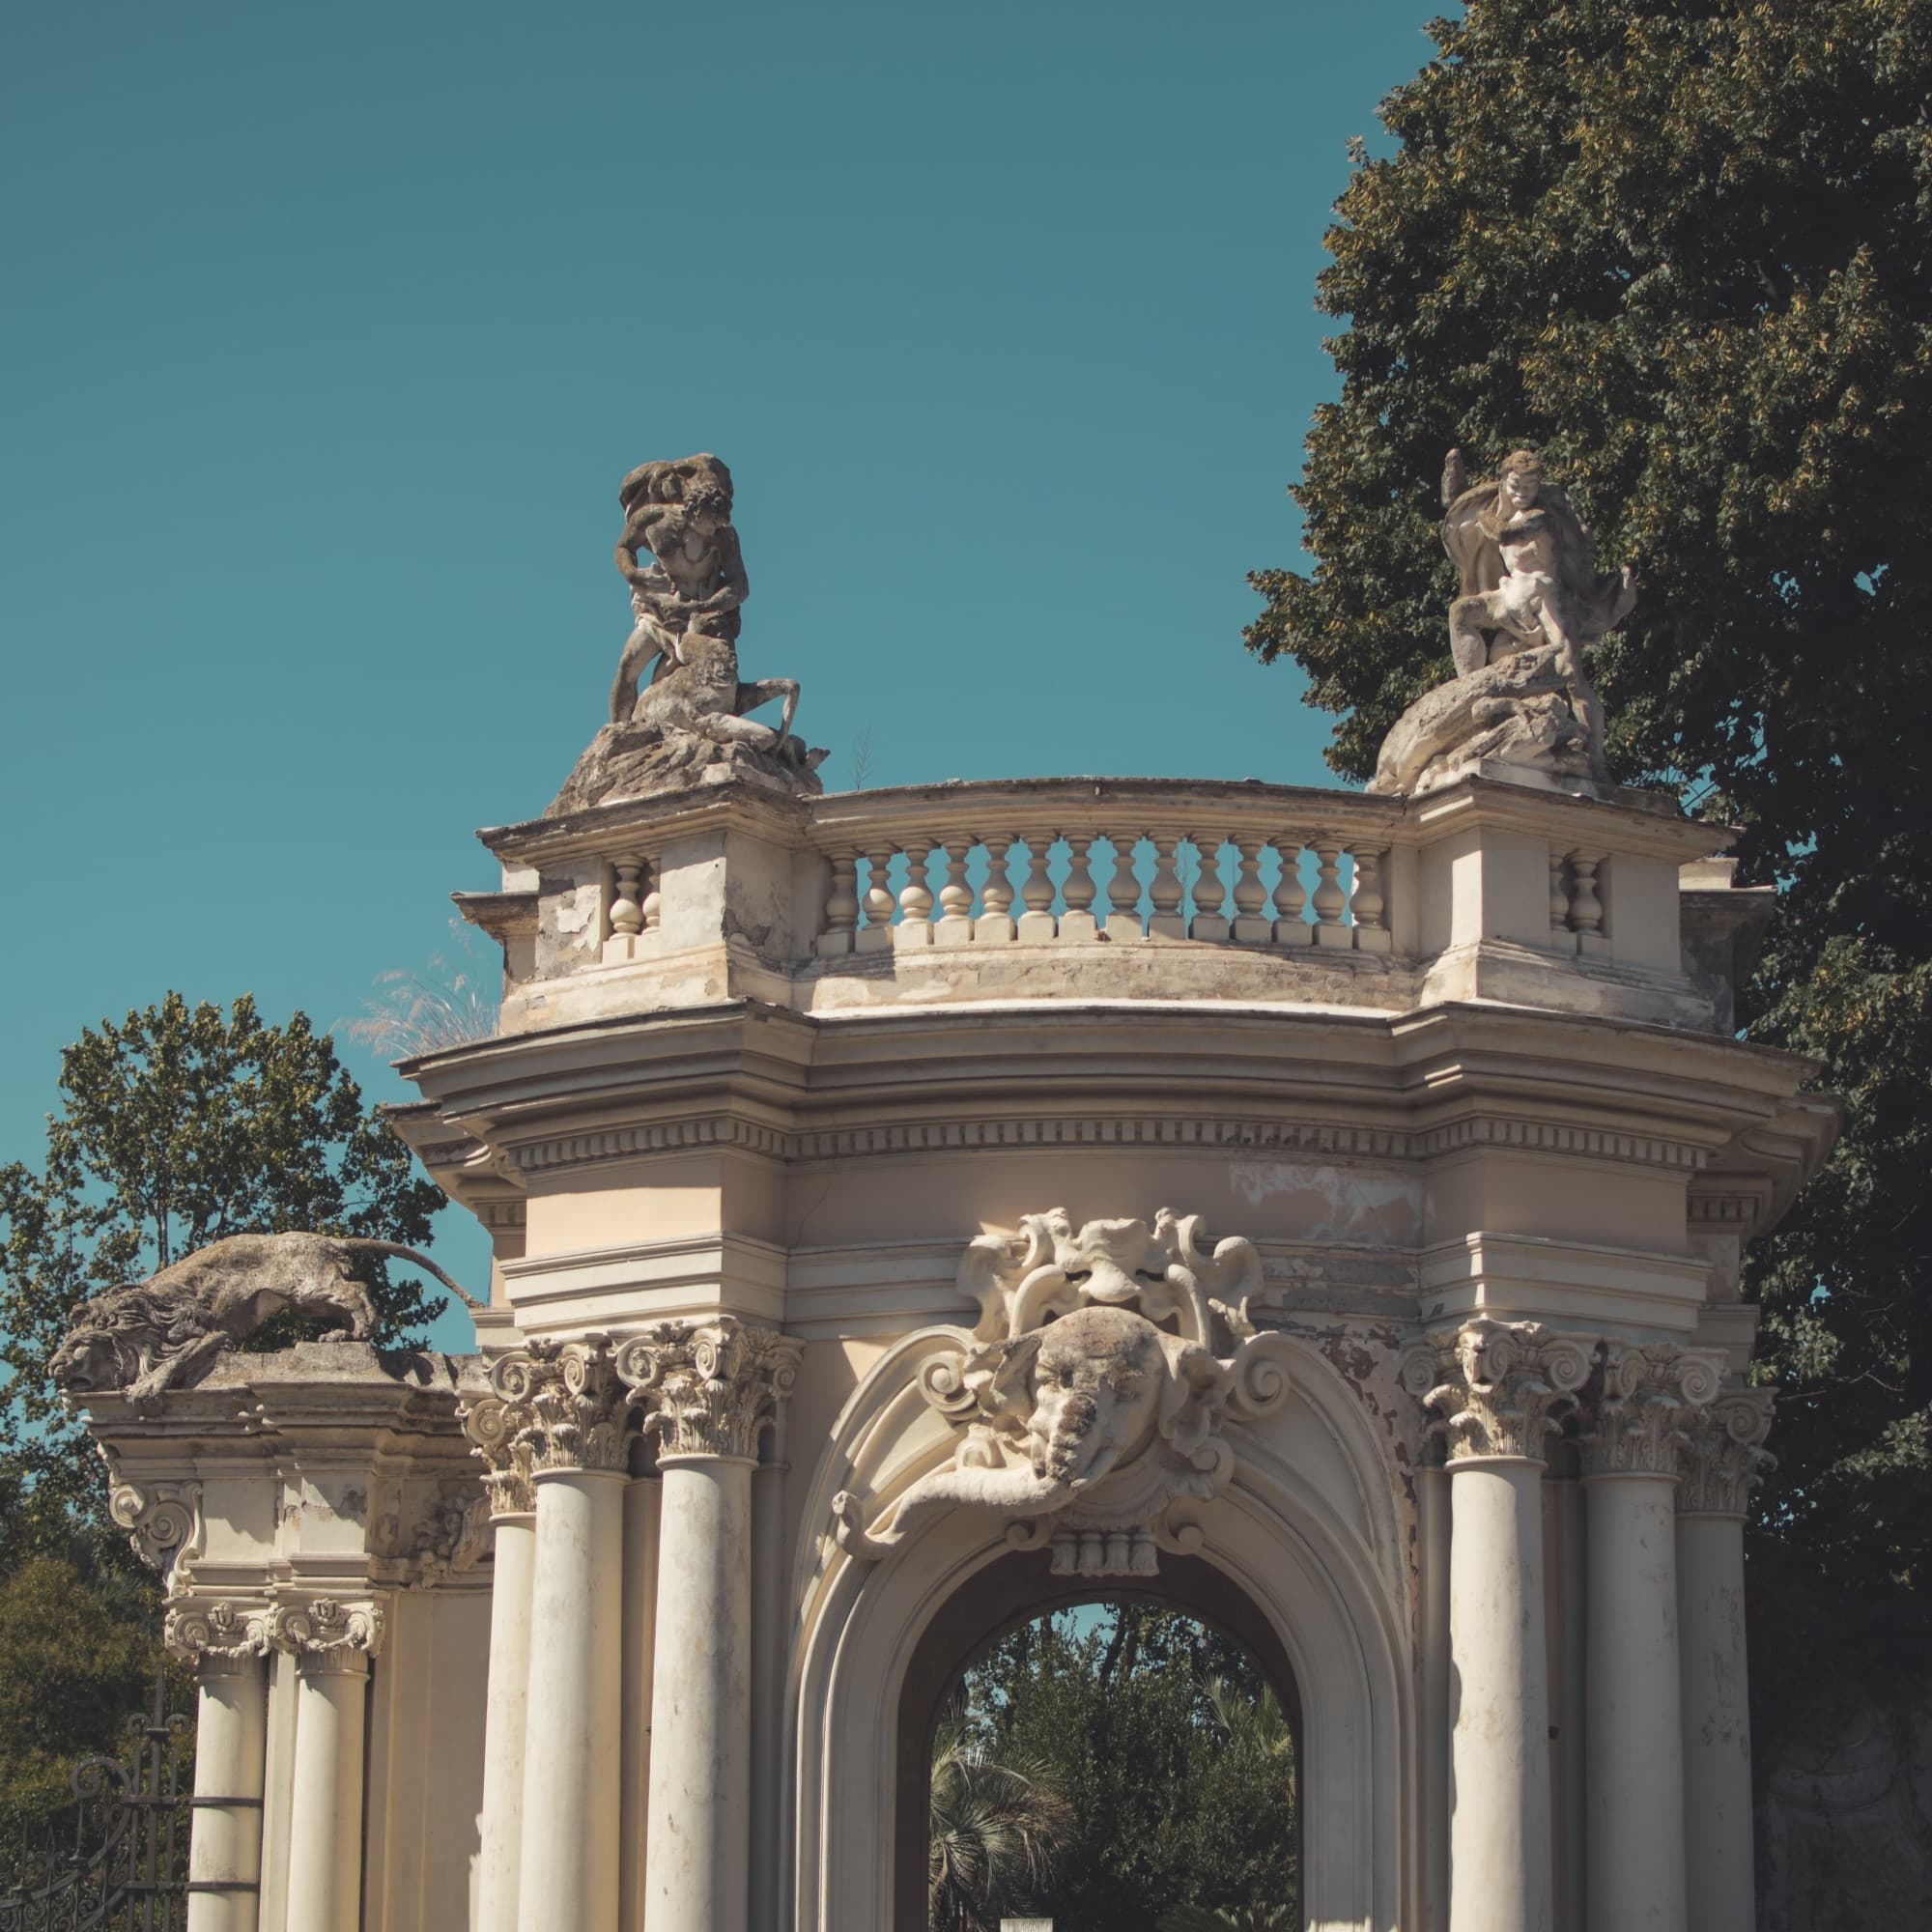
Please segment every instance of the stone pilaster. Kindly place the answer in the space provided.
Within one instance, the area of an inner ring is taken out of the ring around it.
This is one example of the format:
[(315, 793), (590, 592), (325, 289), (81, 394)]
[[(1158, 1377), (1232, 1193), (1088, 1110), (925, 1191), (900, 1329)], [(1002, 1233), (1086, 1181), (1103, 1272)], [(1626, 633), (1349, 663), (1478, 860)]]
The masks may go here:
[(1547, 1440), (1592, 1373), (1595, 1338), (1553, 1334), (1539, 1322), (1504, 1323), (1481, 1317), (1465, 1324), (1450, 1342), (1425, 1345), (1404, 1361), (1404, 1385), (1440, 1418), (1450, 1480), (1449, 1649), (1458, 1692), (1450, 1750), (1455, 1801), (1449, 1822), (1449, 1932), (1549, 1932), (1552, 1917), (1551, 1822), (1541, 1485)]
[(1586, 1505), (1585, 1798), (1585, 1916), (1590, 1930), (1636, 1924), (1684, 1932), (1687, 1908), (1674, 1493), (1689, 1421), (1720, 1386), (1721, 1360), (1706, 1351), (1618, 1341), (1607, 1343), (1578, 1430)]
[(615, 1932), (617, 1918), (623, 1494), (632, 1423), (609, 1339), (595, 1335), (579, 1342), (541, 1341), (498, 1359), (492, 1371), (493, 1396), (507, 1407), (501, 1418), (488, 1410), (478, 1425), (483, 1435), (500, 1431), (506, 1445), (497, 1474), (505, 1501), (522, 1500), (512, 1474), (526, 1449), (534, 1505), (534, 1548), (528, 1628), (516, 1916), (497, 1919), (526, 1932)]
[(1676, 1539), (1682, 1669), (1682, 1731), (1685, 1768), (1688, 1919), (1700, 1932), (1752, 1932), (1755, 1920), (1751, 1781), (1744, 1595), (1744, 1531), (1750, 1492), (1774, 1463), (1763, 1447), (1773, 1412), (1768, 1390), (1727, 1389), (1690, 1420), (1677, 1496)]
[(746, 1932), (749, 1907), (753, 1643), (751, 1481), (762, 1432), (774, 1427), (795, 1380), (800, 1346), (775, 1331), (721, 1317), (699, 1322), (662, 1324), (624, 1347), (618, 1366), (659, 1444), (661, 1485), (654, 1699), (675, 1719), (653, 1727), (645, 1872), (646, 1932)]

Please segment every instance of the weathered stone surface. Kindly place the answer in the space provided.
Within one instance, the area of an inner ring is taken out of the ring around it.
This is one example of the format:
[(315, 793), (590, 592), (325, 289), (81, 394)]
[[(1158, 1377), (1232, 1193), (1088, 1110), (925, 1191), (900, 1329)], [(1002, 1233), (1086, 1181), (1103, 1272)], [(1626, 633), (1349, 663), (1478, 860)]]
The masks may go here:
[[(616, 550), (617, 568), (631, 586), (634, 619), (612, 688), (610, 721), (588, 747), (545, 815), (553, 818), (616, 800), (686, 788), (714, 778), (754, 775), (790, 793), (818, 793), (817, 765), (826, 755), (789, 735), (801, 692), (795, 679), (740, 680), (736, 647), (749, 584), (732, 518), (732, 483), (725, 465), (702, 452), (685, 460), (646, 463), (626, 476), (618, 494), (627, 518)], [(754, 722), (746, 714), (780, 699), (784, 707), (777, 726)]]
[(221, 1351), (254, 1334), (267, 1321), (287, 1309), (336, 1317), (344, 1323), (336, 1338), (362, 1341), (374, 1333), (378, 1315), (364, 1279), (367, 1267), (383, 1257), (396, 1257), (423, 1268), (469, 1305), (473, 1299), (435, 1264), (401, 1242), (288, 1232), (230, 1236), (210, 1244), (143, 1282), (113, 1289), (75, 1307), (68, 1336), (48, 1368), (52, 1379), (70, 1395), (119, 1389), (137, 1406), (197, 1379)]
[(1601, 781), (1607, 778), (1601, 706), (1587, 674), (1582, 651), (1620, 622), (1635, 605), (1634, 574), (1597, 572), (1593, 537), (1562, 491), (1546, 482), (1536, 454), (1520, 449), (1505, 459), (1499, 479), (1468, 487), (1460, 451), (1452, 450), (1444, 469), (1442, 541), (1459, 573), (1459, 593), (1449, 611), (1450, 645), (1457, 677), (1413, 705), (1388, 733), (1370, 790), (1385, 794), (1430, 791), (1480, 760)]

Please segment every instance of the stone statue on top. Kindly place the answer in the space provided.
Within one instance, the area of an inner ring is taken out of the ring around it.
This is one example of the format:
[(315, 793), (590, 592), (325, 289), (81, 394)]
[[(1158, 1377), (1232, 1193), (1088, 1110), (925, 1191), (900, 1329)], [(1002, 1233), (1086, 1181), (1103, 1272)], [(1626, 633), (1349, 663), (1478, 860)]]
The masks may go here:
[[(827, 753), (809, 749), (790, 732), (801, 690), (796, 680), (778, 678), (747, 683), (739, 679), (736, 642), (749, 585), (732, 516), (732, 485), (728, 469), (714, 455), (702, 453), (684, 460), (646, 463), (625, 476), (618, 497), (626, 518), (616, 548), (616, 565), (630, 586), (634, 623), (613, 682), (610, 717), (545, 815), (555, 816), (616, 800), (680, 789), (726, 773), (753, 775), (791, 793), (817, 793), (816, 768)], [(778, 699), (783, 706), (777, 726), (753, 721), (747, 714)]]
[(1426, 791), (1488, 760), (1554, 776), (1606, 781), (1602, 707), (1584, 664), (1584, 648), (1611, 631), (1634, 608), (1637, 587), (1631, 570), (1605, 575), (1596, 569), (1593, 538), (1564, 493), (1547, 480), (1536, 453), (1520, 448), (1504, 459), (1498, 478), (1469, 486), (1461, 451), (1450, 450), (1444, 470), (1442, 541), (1459, 574), (1459, 593), (1449, 609), (1449, 634), (1456, 678), (1427, 694), (1405, 713), (1385, 739), (1370, 791), (1402, 794)]

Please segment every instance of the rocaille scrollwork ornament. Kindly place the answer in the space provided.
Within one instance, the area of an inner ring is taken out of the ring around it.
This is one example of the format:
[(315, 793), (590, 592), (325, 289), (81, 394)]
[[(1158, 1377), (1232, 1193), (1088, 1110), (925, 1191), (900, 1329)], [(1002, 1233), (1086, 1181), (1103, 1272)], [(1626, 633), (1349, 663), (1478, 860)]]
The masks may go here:
[(1466, 1323), (1454, 1334), (1419, 1343), (1405, 1355), (1400, 1376), (1408, 1393), (1435, 1414), (1451, 1464), (1491, 1458), (1544, 1462), (1548, 1438), (1558, 1431), (1591, 1377), (1599, 1350), (1596, 1337), (1556, 1333), (1535, 1321), (1506, 1322), (1483, 1316)]
[(185, 1578), (194, 1558), (201, 1553), (205, 1540), (201, 1484), (192, 1480), (134, 1479), (124, 1472), (121, 1456), (110, 1444), (96, 1445), (109, 1472), (108, 1513), (112, 1520), (129, 1534), (129, 1545), (144, 1565), (160, 1573), (165, 1588), (178, 1588), (177, 1578)]
[(1078, 1227), (1059, 1208), (1023, 1218), (1018, 1234), (974, 1240), (960, 1264), (959, 1285), (981, 1305), (976, 1328), (938, 1331), (952, 1344), (927, 1354), (918, 1374), (920, 1392), (961, 1432), (946, 1463), (920, 1476), (867, 1521), (861, 1498), (843, 1492), (833, 1502), (837, 1541), (848, 1553), (871, 1560), (899, 1544), (922, 1522), (955, 1507), (1004, 1514), (1016, 1545), (1051, 1544), (1056, 1574), (1151, 1575), (1158, 1547), (1193, 1549), (1201, 1538), (1183, 1505), (1225, 1489), (1236, 1464), (1226, 1421), (1258, 1419), (1283, 1401), (1288, 1384), (1286, 1342), (1255, 1327), (1249, 1305), (1263, 1279), (1260, 1256), (1249, 1241), (1233, 1236), (1205, 1252), (1199, 1217), (1092, 1221)]
[(643, 1430), (659, 1438), (659, 1463), (689, 1456), (757, 1461), (760, 1435), (775, 1425), (795, 1382), (802, 1346), (774, 1330), (723, 1316), (705, 1321), (662, 1323), (623, 1345), (617, 1355), (617, 1374), (628, 1386), (630, 1404), (643, 1412)]

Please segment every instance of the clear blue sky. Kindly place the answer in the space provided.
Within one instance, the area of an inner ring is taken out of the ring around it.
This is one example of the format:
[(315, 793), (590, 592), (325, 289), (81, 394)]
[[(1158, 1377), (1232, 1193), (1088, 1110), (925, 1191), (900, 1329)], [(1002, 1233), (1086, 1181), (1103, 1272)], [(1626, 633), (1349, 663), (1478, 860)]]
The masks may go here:
[[(1336, 387), (1311, 292), (1350, 134), (1376, 141), (1375, 103), (1428, 58), (1431, 0), (1032, 4), (395, 5), (109, 4), (12, 9), (0, 76), (0, 624), (8, 663), (0, 774), (13, 846), (0, 1023), (0, 1156), (37, 1160), (62, 1043), (168, 988), (332, 1024), (358, 1014), (378, 974), (450, 952), (448, 892), (495, 882), (471, 828), (536, 815), (598, 724), (629, 611), (611, 559), (618, 478), (639, 461), (714, 449), (732, 466), (752, 593), (741, 649), (747, 674), (802, 678), (801, 734), (833, 748), (827, 783), (849, 784), (854, 739), (870, 727), (872, 783), (1081, 771), (1322, 781), (1327, 720), (1300, 704), (1298, 674), (1247, 656), (1248, 569), (1298, 558), (1291, 481), (1313, 407)], [(438, 1252), (476, 1279), (485, 1249), (452, 1210)], [(375, 1094), (405, 1090), (353, 1044), (348, 1059)]]

